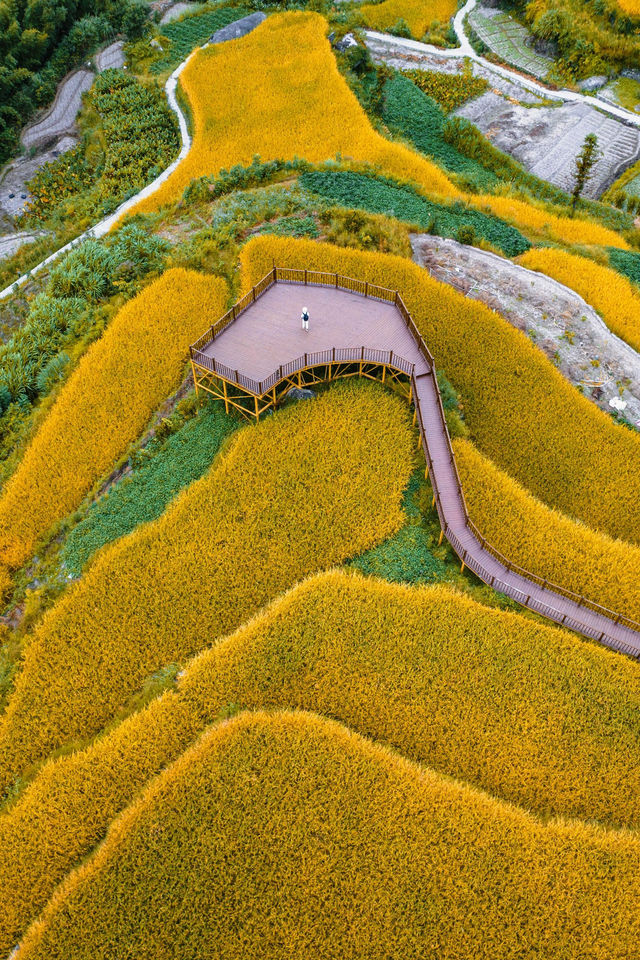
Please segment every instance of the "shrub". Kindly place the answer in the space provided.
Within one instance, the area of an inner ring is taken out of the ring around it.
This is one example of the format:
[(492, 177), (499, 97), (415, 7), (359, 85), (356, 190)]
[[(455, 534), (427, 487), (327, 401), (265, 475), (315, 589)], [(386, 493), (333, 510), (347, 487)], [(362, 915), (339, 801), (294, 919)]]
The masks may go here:
[[(76, 507), (87, 492), (141, 430), (157, 405), (177, 384), (184, 366), (187, 346), (203, 328), (223, 313), (228, 289), (222, 280), (175, 269), (166, 273), (121, 310), (102, 338), (89, 349), (68, 381), (0, 497), (0, 560), (7, 567), (17, 567), (28, 558), (34, 545), (55, 520)], [(28, 501), (29, 511), (20, 507)]]
[(573, 289), (596, 309), (610, 329), (636, 349), (640, 351), (640, 293), (630, 281), (608, 268), (585, 258), (550, 248), (529, 251), (520, 260), (523, 266), (546, 274)]
[[(288, 160), (301, 157), (313, 162), (324, 161), (341, 154), (383, 166), (389, 173), (416, 180), (428, 189), (448, 197), (458, 193), (445, 175), (433, 165), (401, 145), (389, 143), (374, 130), (340, 74), (325, 35), (325, 20), (316, 14), (286, 13), (272, 16), (240, 42), (211, 47), (198, 51), (180, 77), (194, 112), (195, 132), (192, 150), (164, 185), (135, 209), (150, 210), (179, 199), (188, 183), (202, 174), (216, 175), (221, 168), (248, 163), (256, 153), (267, 160), (278, 157)], [(227, 96), (230, 88), (236, 92), (234, 97)], [(247, 74), (247, 63), (252, 63), (252, 70)], [(212, 88), (211, 75), (218, 77)]]
[[(413, 440), (405, 401), (375, 385), (352, 386), (348, 381), (311, 404), (298, 405), (237, 434), (210, 473), (186, 488), (157, 522), (143, 526), (101, 552), (81, 580), (71, 586), (45, 618), (26, 648), (24, 664), (0, 725), (0, 793), (23, 768), (67, 741), (95, 734), (150, 673), (169, 662), (180, 662), (217, 636), (233, 629), (296, 580), (373, 546), (397, 530), (402, 522), (401, 493), (412, 470)], [(184, 313), (205, 326), (214, 319), (216, 288), (210, 280), (190, 281), (191, 296), (172, 273), (152, 294), (164, 303), (171, 288)], [(38, 474), (47, 478), (47, 491), (57, 513), (74, 505), (50, 494), (56, 474), (46, 465)], [(136, 315), (149, 327), (149, 297), (144, 311), (134, 302), (120, 314), (122, 325)], [(209, 320), (194, 308), (192, 297), (202, 297), (210, 291)], [(152, 361), (157, 380), (158, 335), (150, 329), (155, 346), (144, 353)], [(86, 423), (94, 442), (104, 429), (95, 416)], [(7, 510), (13, 490), (8, 488), (2, 502)], [(74, 458), (75, 475), (80, 475), (81, 460)], [(61, 403), (77, 376), (65, 388), (57, 405)], [(114, 432), (121, 444), (122, 424)], [(121, 406), (122, 375), (117, 399)]]
[(245, 286), (250, 287), (276, 264), (337, 272), (400, 290), (438, 365), (463, 398), (466, 425), (481, 451), (543, 502), (606, 533), (638, 544), (640, 538), (640, 436), (613, 423), (610, 417), (575, 390), (523, 333), (482, 304), (470, 301), (450, 287), (436, 281), (415, 264), (393, 256), (335, 248), (329, 245), (288, 238), (262, 237), (250, 241), (241, 252)]
[(266, 940), (291, 958), (365, 956), (372, 945), (389, 959), (437, 955), (444, 960), (539, 954), (552, 942), (555, 958), (630, 956), (637, 942), (637, 907), (640, 848), (636, 838), (565, 822), (542, 825), (528, 815), (406, 761), (331, 721), (301, 713), (246, 713), (214, 727), (151, 785), (115, 823), (94, 857), (65, 881), (18, 949), (15, 960), (73, 960), (112, 952), (117, 956), (157, 957), (168, 943), (182, 942), (185, 956), (263, 958)]

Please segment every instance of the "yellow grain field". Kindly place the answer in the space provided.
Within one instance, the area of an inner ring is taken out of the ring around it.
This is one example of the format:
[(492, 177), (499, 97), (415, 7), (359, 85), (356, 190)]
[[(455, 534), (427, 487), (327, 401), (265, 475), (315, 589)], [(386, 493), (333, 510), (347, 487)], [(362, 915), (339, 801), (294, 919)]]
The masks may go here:
[(558, 822), (543, 826), (525, 813), (415, 765), (331, 721), (303, 713), (244, 713), (212, 728), (115, 821), (95, 855), (62, 884), (15, 954), (15, 960), (80, 960), (108, 955), (153, 960), (178, 943), (186, 957), (264, 960), (267, 943), (269, 956), (322, 960), (370, 956), (373, 944), (377, 955), (397, 959), (437, 957), (441, 960), (493, 960), (497, 957), (554, 956), (554, 960), (609, 959), (635, 956), (640, 935), (640, 841), (625, 834), (607, 833), (582, 824)]
[(354, 160), (376, 164), (390, 174), (418, 182), (424, 189), (448, 198), (459, 194), (444, 173), (429, 161), (404, 146), (391, 143), (375, 131), (338, 70), (326, 36), (326, 20), (315, 14), (295, 12), (271, 16), (244, 39), (198, 51), (181, 74), (181, 82), (193, 111), (195, 130), (191, 152), (161, 188), (136, 208), (136, 212), (153, 209), (180, 199), (184, 190), (193, 178), (217, 173), (236, 164), (248, 164), (257, 153), (263, 160), (304, 158), (314, 162), (335, 158), (337, 154)]

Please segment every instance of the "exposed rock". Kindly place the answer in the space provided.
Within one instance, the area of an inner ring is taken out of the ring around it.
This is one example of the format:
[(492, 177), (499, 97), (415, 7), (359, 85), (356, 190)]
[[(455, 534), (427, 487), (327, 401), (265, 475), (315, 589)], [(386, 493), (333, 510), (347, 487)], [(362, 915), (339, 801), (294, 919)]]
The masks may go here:
[(353, 34), (348, 33), (340, 40), (335, 43), (335, 47), (338, 51), (343, 52), (352, 47), (358, 45), (357, 41)]
[(243, 37), (253, 30), (266, 19), (266, 14), (261, 12), (257, 12), (240, 19), (222, 28), (214, 33), (210, 38), (209, 43), (216, 44)]
[(305, 388), (292, 387), (286, 394), (286, 400), (308, 400), (315, 399), (315, 394), (311, 389)]
[(608, 77), (601, 75), (595, 75), (597, 76), (592, 76), (581, 81), (578, 84), (579, 89), (585, 92), (590, 92), (595, 91), (605, 86), (608, 82)]

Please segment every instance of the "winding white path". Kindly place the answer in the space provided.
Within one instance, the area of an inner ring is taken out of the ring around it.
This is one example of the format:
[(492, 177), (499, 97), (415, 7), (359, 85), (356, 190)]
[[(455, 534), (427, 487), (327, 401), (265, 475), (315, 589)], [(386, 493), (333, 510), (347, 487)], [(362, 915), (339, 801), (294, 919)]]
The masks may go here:
[[(444, 49), (416, 41), (393, 37), (393, 42), (406, 49), (448, 57), (468, 57), (495, 73), (541, 96), (564, 101), (584, 102), (604, 112), (640, 127), (640, 115), (570, 90), (555, 91), (510, 69), (492, 63), (475, 52), (464, 32), (464, 19), (475, 7), (478, 0), (468, 0), (456, 15), (453, 24), (460, 45), (454, 49)], [(191, 149), (191, 138), (188, 132), (186, 119), (176, 99), (176, 90), (179, 76), (199, 48), (195, 49), (171, 75), (164, 86), (169, 106), (178, 117), (181, 139), (181, 149), (177, 157), (158, 178), (124, 203), (113, 213), (49, 256), (0, 292), (0, 300), (7, 298), (25, 284), (33, 276), (84, 240), (101, 237), (108, 233), (124, 214), (135, 207), (139, 201), (152, 195), (168, 178)], [(366, 31), (366, 35), (379, 40), (391, 39), (388, 34)]]

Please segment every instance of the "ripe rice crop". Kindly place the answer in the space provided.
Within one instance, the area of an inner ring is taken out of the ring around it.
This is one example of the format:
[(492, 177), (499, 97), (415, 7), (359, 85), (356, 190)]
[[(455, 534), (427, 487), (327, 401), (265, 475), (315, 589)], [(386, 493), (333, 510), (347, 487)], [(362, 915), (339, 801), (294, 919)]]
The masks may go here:
[(404, 20), (415, 38), (421, 39), (435, 19), (445, 25), (456, 12), (456, 5), (455, 0), (429, 0), (425, 4), (424, 0), (383, 0), (382, 3), (365, 4), (357, 10), (362, 16), (366, 25), (371, 29), (386, 32), (400, 20)]
[(527, 228), (544, 238), (571, 244), (597, 245), (610, 246), (626, 250), (630, 247), (621, 235), (610, 229), (594, 222), (566, 216), (555, 215), (524, 201), (508, 196), (494, 196), (484, 195), (477, 197), (470, 196), (468, 200), (484, 212), (492, 212), (507, 221), (516, 224), (523, 229)]
[(179, 382), (189, 345), (204, 328), (224, 312), (228, 292), (224, 281), (181, 269), (170, 270), (122, 308), (101, 338), (91, 346), (68, 381), (0, 497), (0, 565), (14, 569), (27, 559), (37, 541), (57, 519), (76, 508), (88, 491), (139, 434), (155, 408)]
[(546, 248), (529, 251), (518, 261), (527, 268), (544, 273), (573, 289), (597, 311), (610, 329), (636, 349), (640, 351), (640, 292), (636, 286), (616, 271), (587, 259), (557, 249)]
[(528, 337), (481, 303), (470, 301), (447, 285), (432, 279), (426, 271), (400, 257), (344, 249), (325, 244), (289, 238), (264, 237), (251, 240), (243, 249), (241, 257), (247, 289), (270, 270), (273, 264), (338, 272), (399, 290), (438, 363), (463, 400), (465, 419), (474, 440), (483, 453), (545, 503), (614, 537), (640, 543), (640, 436), (620, 426), (570, 385)]
[(42, 760), (53, 748), (97, 732), (150, 674), (169, 662), (181, 661), (230, 630), (300, 578), (366, 550), (398, 530), (404, 519), (401, 507), (402, 491), (413, 469), (413, 436), (406, 402), (375, 384), (345, 382), (312, 403), (300, 404), (236, 434), (208, 474), (182, 491), (158, 521), (145, 525), (99, 552), (82, 579), (70, 587), (44, 618), (27, 644), (22, 665), (0, 726), (0, 793), (26, 765)]
[(373, 127), (339, 72), (325, 34), (327, 22), (318, 15), (298, 12), (272, 16), (245, 38), (198, 51), (183, 72), (180, 79), (193, 111), (195, 130), (191, 152), (158, 192), (136, 207), (136, 211), (153, 209), (180, 199), (190, 180), (205, 175), (217, 175), (221, 169), (240, 164), (247, 165), (257, 153), (264, 160), (300, 157), (317, 163), (337, 156), (380, 165), (388, 173), (417, 181), (422, 187), (446, 197), (459, 194), (444, 173), (427, 160), (403, 146), (386, 141)]
[(488, 460), (468, 440), (454, 440), (454, 449), (470, 515), (488, 541), (513, 562), (545, 579), (553, 582), (640, 622), (640, 548), (608, 537), (549, 508), (526, 492), (522, 487)]
[(520, 615), (485, 608), (445, 587), (407, 588), (333, 571), (313, 577), (270, 605), (265, 612), (189, 663), (175, 689), (85, 749), (50, 761), (0, 819), (0, 890), (0, 951), (9, 950), (70, 868), (81, 859), (104, 833), (110, 820), (132, 800), (145, 781), (177, 756), (207, 724), (234, 709), (302, 708), (334, 717), (365, 736), (388, 744), (405, 756), (545, 816), (577, 817), (607, 824), (640, 827), (640, 781), (637, 775), (640, 714), (640, 665)]
[(639, 939), (640, 841), (626, 834), (604, 832), (582, 824), (561, 822), (542, 825), (525, 813), (411, 763), (333, 722), (306, 713), (245, 713), (213, 728), (165, 772), (115, 821), (95, 855), (62, 883), (15, 953), (15, 960), (73, 960), (106, 955), (152, 960), (167, 953), (167, 944), (180, 943), (184, 957), (264, 959), (267, 942), (270, 956), (325, 960), (331, 957), (360, 958), (372, 954), (392, 958), (436, 957), (443, 959), (550, 956), (562, 960), (632, 957)]

